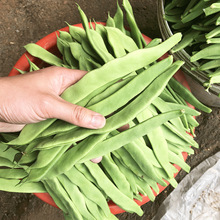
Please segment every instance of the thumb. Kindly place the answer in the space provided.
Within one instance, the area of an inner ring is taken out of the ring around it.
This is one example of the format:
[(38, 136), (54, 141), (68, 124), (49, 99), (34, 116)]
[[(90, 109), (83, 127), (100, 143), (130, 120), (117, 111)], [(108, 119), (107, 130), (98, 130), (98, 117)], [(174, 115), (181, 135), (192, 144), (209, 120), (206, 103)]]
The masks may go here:
[(47, 113), (49, 118), (57, 118), (78, 126), (87, 128), (96, 129), (104, 127), (105, 123), (105, 117), (100, 114), (93, 111), (77, 105), (68, 102), (64, 100), (58, 96), (59, 97), (54, 97), (54, 100), (51, 100), (51, 104), (46, 107), (48, 109), (45, 109)]

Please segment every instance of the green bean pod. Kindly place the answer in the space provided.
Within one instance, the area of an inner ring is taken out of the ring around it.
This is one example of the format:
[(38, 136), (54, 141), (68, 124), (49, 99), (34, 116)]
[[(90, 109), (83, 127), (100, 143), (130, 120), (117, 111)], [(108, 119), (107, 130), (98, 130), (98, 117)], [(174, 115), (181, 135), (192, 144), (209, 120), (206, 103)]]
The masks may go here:
[(126, 52), (131, 52), (137, 50), (138, 48), (134, 41), (129, 37), (123, 33), (119, 30), (115, 28), (107, 27), (105, 27), (107, 33), (108, 41), (112, 48), (114, 52), (115, 56), (116, 57), (120, 57), (126, 55)]
[(0, 167), (8, 167), (13, 168), (15, 165), (12, 161), (8, 160), (8, 159), (1, 156), (0, 157)]
[(169, 178), (166, 173), (163, 169), (157, 168), (157, 172), (162, 176), (164, 180), (168, 181), (174, 188), (176, 188), (178, 184), (176, 180), (174, 179), (176, 178)]
[(104, 169), (109, 175), (119, 190), (124, 194), (130, 198), (134, 198), (132, 196), (132, 193), (130, 189), (130, 185), (126, 179), (126, 178), (122, 172), (119, 169), (112, 159), (110, 154), (106, 154), (102, 159), (101, 164), (102, 164)]
[(149, 162), (153, 165), (157, 167), (161, 167), (161, 166), (155, 156), (151, 148), (147, 146), (146, 147), (146, 143), (143, 143), (139, 140), (141, 139), (137, 139), (132, 142), (128, 144), (124, 145), (124, 147), (131, 155), (134, 159), (136, 158), (140, 158), (140, 161), (144, 161), (143, 162), (146, 160), (143, 158), (148, 158)]
[[(157, 159), (161, 166), (162, 167), (163, 167), (169, 177), (173, 177), (173, 173), (171, 169), (170, 169), (168, 157), (168, 148), (167, 143), (165, 139), (162, 131), (160, 127), (157, 127), (147, 134), (148, 140), (149, 140), (154, 153)], [(142, 113), (137, 116), (137, 120), (140, 122), (141, 122), (149, 118), (153, 117), (153, 114), (149, 111), (144, 110)]]
[(212, 69), (216, 68), (220, 66), (220, 59), (216, 60), (209, 61), (205, 63), (198, 68), (201, 70), (205, 70)]
[(84, 220), (84, 218), (88, 219), (95, 220), (95, 218), (88, 210), (86, 206), (86, 202), (84, 196), (80, 191), (78, 187), (74, 184), (64, 175), (60, 175), (59, 177), (58, 175), (58, 179), (63, 186), (65, 186), (65, 190), (66, 190), (70, 198), (74, 204), (77, 208), (80, 214), (81, 214)]
[(7, 159), (12, 162), (14, 161), (14, 158), (17, 153), (19, 153), (19, 151), (12, 148), (13, 147), (8, 147), (7, 145), (0, 142), (0, 156), (6, 159)]
[(28, 172), (28, 176), (22, 179), (22, 183), (25, 182), (36, 182), (41, 180), (57, 162), (63, 154), (71, 145), (69, 145), (67, 144), (59, 148), (58, 152), (57, 150), (55, 157), (53, 154), (53, 159), (50, 163), (46, 163), (46, 166), (41, 167), (41, 165), (39, 164), (44, 163), (44, 161), (42, 162), (41, 157), (37, 160), (35, 165), (33, 165), (33, 167), (35, 166), (40, 168), (35, 168), (29, 167)]
[(204, 8), (204, 12), (206, 16), (210, 16), (211, 15), (219, 12), (220, 10), (219, 6), (217, 5), (220, 3), (214, 3), (208, 7)]
[(182, 169), (188, 173), (190, 172), (190, 166), (184, 162), (184, 160), (179, 158), (177, 155), (170, 151), (169, 152), (169, 158), (170, 162), (176, 164), (182, 168)]
[(20, 184), (20, 180), (11, 178), (13, 179), (0, 178), (0, 190), (8, 192), (25, 193), (45, 193), (47, 192), (42, 183), (41, 182), (33, 183), (26, 183)]
[(118, 0), (117, 2), (117, 10), (115, 14), (113, 20), (114, 18), (115, 26), (115, 27), (122, 31), (125, 35), (126, 33), (126, 29), (125, 31), (123, 20), (124, 22), (124, 17), (123, 12), (119, 5)]
[[(86, 204), (88, 209), (90, 212), (96, 219), (100, 220), (104, 219), (102, 220), (107, 220), (105, 215), (102, 214), (102, 210), (98, 207), (97, 206), (93, 201), (85, 197)], [(108, 216), (108, 220), (109, 219), (112, 217)]]
[[(156, 174), (155, 168), (154, 167), (150, 162), (146, 161), (146, 158), (144, 161), (140, 160), (140, 161), (136, 158), (132, 157), (130, 153), (124, 148), (122, 147), (123, 148), (119, 148), (116, 152), (119, 156), (120, 160), (122, 160), (125, 165), (126, 166), (130, 169), (140, 178), (145, 178), (149, 180), (155, 181), (162, 185), (162, 186), (166, 186), (166, 183), (163, 181), (161, 176)], [(114, 151), (113, 154), (115, 153)]]
[(187, 32), (189, 33), (184, 34), (183, 38), (179, 44), (177, 44), (173, 49), (172, 47), (172, 51), (171, 49), (172, 53), (174, 53), (182, 49), (183, 49), (191, 44), (196, 37), (200, 34), (200, 31), (196, 30), (192, 30), (192, 31)]
[[(122, 146), (132, 141), (134, 136), (133, 135), (135, 132), (136, 136), (134, 137), (142, 136), (147, 133), (147, 129), (151, 129), (155, 126), (156, 127), (161, 124), (165, 121), (170, 119), (170, 117), (173, 118), (178, 116), (176, 115), (181, 115), (181, 111), (177, 111), (175, 112), (165, 113), (157, 116), (142, 123), (141, 124), (122, 133), (97, 144), (93, 147), (91, 151), (90, 149), (90, 145), (86, 146), (86, 147), (89, 151), (87, 153), (84, 157), (73, 148), (72, 149), (75, 153), (76, 154), (72, 154), (72, 157), (81, 158), (78, 162), (82, 163), (96, 157), (102, 156), (117, 149)], [(67, 154), (67, 155), (62, 156), (58, 163), (48, 172), (46, 177), (48, 178), (51, 176), (53, 176), (64, 172), (74, 165), (75, 161), (65, 159), (71, 154)], [(62, 164), (62, 167), (58, 164)], [(148, 126), (149, 123), (149, 128)], [(138, 136), (136, 135), (139, 134)]]
[(205, 35), (206, 39), (209, 39), (214, 37), (218, 35), (219, 33), (220, 35), (220, 27), (217, 27)]
[(106, 26), (111, 27), (115, 27), (115, 23), (114, 19), (110, 16), (110, 11), (108, 14), (108, 18), (106, 22)]
[[(95, 186), (85, 178), (85, 176), (81, 173), (74, 167), (73, 167), (67, 172), (65, 172), (65, 174), (69, 179), (70, 181), (79, 187), (80, 191), (86, 195), (86, 197), (92, 201), (96, 204), (102, 209), (106, 216), (109, 216), (110, 212), (107, 202), (105, 198), (102, 193), (98, 190), (96, 186)], [(77, 175), (77, 179), (76, 177)]]
[(94, 30), (90, 29), (88, 24), (88, 20), (86, 16), (79, 6), (78, 5), (78, 10), (80, 14), (82, 21), (83, 26), (86, 32), (86, 35), (92, 47), (96, 52), (98, 55), (105, 63), (109, 61), (114, 59), (114, 57), (109, 53), (103, 40), (99, 33), (98, 33)]
[(7, 168), (9, 169), (0, 169), (0, 178), (11, 179), (21, 179), (27, 176), (27, 172), (23, 169)]
[(173, 89), (174, 89), (176, 93), (180, 94), (186, 101), (194, 106), (199, 109), (205, 112), (210, 113), (212, 110), (204, 105), (200, 102), (192, 95), (190, 91), (186, 89), (183, 85), (174, 79), (171, 79), (169, 82), (169, 83)]
[(25, 55), (27, 59), (30, 66), (29, 72), (36, 71), (40, 69), (40, 68), (29, 59), (28, 56)]
[(113, 153), (112, 157), (114, 161), (122, 173), (124, 173), (127, 180), (129, 182), (130, 186), (131, 189), (135, 196), (136, 195), (138, 194), (138, 192), (137, 186), (134, 179), (134, 174), (129, 170), (131, 169), (129, 169), (123, 165), (121, 161), (116, 157), (115, 157)]
[(132, 200), (119, 191), (115, 186), (105, 175), (98, 165), (91, 162), (86, 162), (85, 164), (88, 168), (91, 173), (96, 179), (98, 184), (103, 190), (118, 206), (127, 211), (132, 213), (134, 212), (138, 214), (140, 217), (143, 213), (143, 212), (139, 206)]
[[(95, 179), (88, 170), (86, 166), (82, 163), (77, 163), (74, 165), (77, 170), (83, 174), (86, 178), (87, 179), (91, 182), (91, 183), (96, 184), (96, 180)], [(104, 195), (104, 194), (102, 191), (103, 195)]]
[(123, 5), (126, 12), (126, 15), (129, 26), (131, 29), (131, 35), (134, 40), (136, 43), (138, 47), (138, 48), (142, 48), (147, 45), (146, 42), (143, 37), (136, 23), (133, 12), (132, 8), (128, 0), (123, 0)]
[(45, 181), (43, 181), (44, 184), (49, 193), (54, 200), (57, 206), (64, 211), (65, 215), (67, 215), (70, 217), (68, 218), (79, 220), (83, 220), (83, 219), (77, 208), (72, 201), (68, 195), (67, 191), (65, 189), (61, 184), (57, 178), (55, 178)]
[(69, 32), (73, 39), (75, 39), (77, 42), (82, 43), (82, 40), (86, 38), (86, 34), (84, 29), (79, 27), (70, 25), (67, 23), (67, 24), (69, 28)]
[(143, 180), (139, 178), (136, 177), (138, 176), (134, 176), (136, 184), (140, 187), (139, 190), (142, 189), (143, 195), (147, 195), (149, 199), (153, 202), (155, 200), (155, 196), (150, 186)]
[(27, 45), (26, 44), (25, 49), (33, 56), (39, 58), (52, 65), (59, 66), (61, 66), (63, 63), (61, 59), (49, 52), (40, 46), (36, 44), (32, 43), (31, 43)]

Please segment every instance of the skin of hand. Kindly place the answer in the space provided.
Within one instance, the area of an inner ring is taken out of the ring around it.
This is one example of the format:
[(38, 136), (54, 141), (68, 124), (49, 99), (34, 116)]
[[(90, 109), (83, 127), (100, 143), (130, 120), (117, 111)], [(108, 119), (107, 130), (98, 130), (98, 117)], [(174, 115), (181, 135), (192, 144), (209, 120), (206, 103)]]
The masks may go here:
[[(85, 108), (68, 102), (62, 99), (60, 96), (68, 87), (76, 83), (87, 73), (86, 71), (76, 70), (72, 70), (61, 67), (50, 67), (22, 75), (20, 75), (9, 77), (0, 77), (0, 132), (16, 132), (21, 130), (26, 124), (39, 122), (51, 118), (55, 118), (63, 120), (81, 127), (84, 127), (92, 129), (98, 129), (104, 127), (105, 123), (105, 119), (104, 116)], [(102, 158), (97, 158), (92, 162), (99, 162)]]

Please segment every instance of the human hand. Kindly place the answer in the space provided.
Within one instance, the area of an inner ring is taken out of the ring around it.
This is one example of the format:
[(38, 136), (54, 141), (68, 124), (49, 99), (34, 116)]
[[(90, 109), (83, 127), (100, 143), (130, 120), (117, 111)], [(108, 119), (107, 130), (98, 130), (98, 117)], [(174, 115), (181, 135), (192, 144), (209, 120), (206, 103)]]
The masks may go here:
[(10, 77), (4, 77), (0, 78), (0, 132), (12, 132), (19, 131), (23, 128), (25, 124), (34, 123), (51, 118), (57, 118), (79, 126), (94, 129), (102, 128), (105, 124), (105, 118), (101, 115), (88, 109), (70, 103), (62, 99), (60, 96), (66, 88), (77, 82), (79, 80), (86, 74), (86, 71), (74, 70), (58, 67), (50, 67), (27, 74)]

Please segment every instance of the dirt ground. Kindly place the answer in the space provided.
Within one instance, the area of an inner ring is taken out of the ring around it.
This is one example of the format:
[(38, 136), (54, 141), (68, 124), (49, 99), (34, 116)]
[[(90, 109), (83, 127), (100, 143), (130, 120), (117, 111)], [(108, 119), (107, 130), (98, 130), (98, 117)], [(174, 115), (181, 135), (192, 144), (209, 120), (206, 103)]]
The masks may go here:
[[(31, 42), (35, 42), (50, 33), (56, 30), (66, 26), (65, 21), (71, 24), (75, 24), (80, 23), (80, 18), (74, 0), (40, 0), (36, 1), (32, 0), (0, 0), (0, 28), (1, 32), (0, 37), (0, 76), (7, 76), (9, 72), (19, 57), (23, 54), (24, 50), (23, 46)], [(20, 194), (0, 192), (0, 220), (59, 220), (63, 219), (61, 211), (43, 202), (31, 194)], [(195, 154), (187, 158), (187, 163), (193, 168), (208, 157), (214, 154), (220, 150), (220, 109), (214, 107), (211, 114), (202, 113), (197, 119), (200, 125), (196, 130), (196, 139), (200, 146), (200, 149), (196, 149)], [(142, 32), (152, 38), (157, 37), (161, 37), (157, 21), (157, 9), (155, 0), (130, 0), (133, 7), (135, 16), (138, 24)], [(105, 21), (107, 17), (107, 13), (114, 15), (116, 8), (116, 0), (78, 0), (77, 2), (85, 12), (89, 18), (93, 18), (97, 21)], [(134, 220), (150, 220), (155, 214), (159, 206), (167, 196), (174, 190), (169, 185), (165, 191), (158, 195), (154, 203), (150, 202), (143, 206), (144, 214), (141, 218), (134, 214), (124, 213), (116, 216), (121, 220), (127, 219)], [(177, 177), (178, 183), (187, 174), (181, 170)]]

